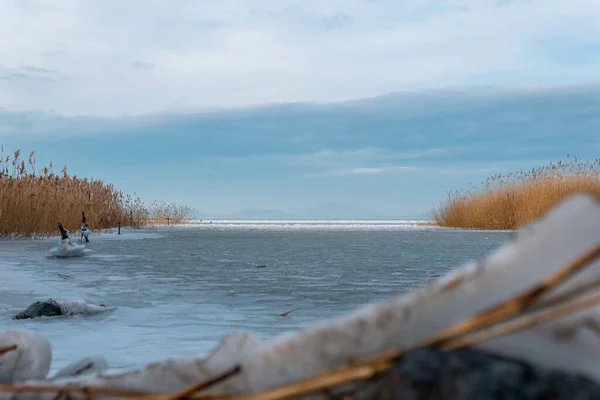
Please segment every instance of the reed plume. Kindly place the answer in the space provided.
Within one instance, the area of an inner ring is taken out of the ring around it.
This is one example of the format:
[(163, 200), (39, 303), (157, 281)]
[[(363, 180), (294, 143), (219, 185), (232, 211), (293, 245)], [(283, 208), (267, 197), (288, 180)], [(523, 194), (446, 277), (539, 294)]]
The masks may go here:
[(590, 161), (586, 161), (567, 155), (567, 159), (529, 170), (523, 170), (505, 175), (497, 174), (488, 178), (484, 181), (468, 190), (459, 190), (448, 193), (445, 202), (433, 211), (433, 221), (436, 225), (447, 227), (502, 230), (507, 229), (514, 229), (535, 219), (568, 196), (577, 192), (587, 192), (600, 199), (600, 158)]

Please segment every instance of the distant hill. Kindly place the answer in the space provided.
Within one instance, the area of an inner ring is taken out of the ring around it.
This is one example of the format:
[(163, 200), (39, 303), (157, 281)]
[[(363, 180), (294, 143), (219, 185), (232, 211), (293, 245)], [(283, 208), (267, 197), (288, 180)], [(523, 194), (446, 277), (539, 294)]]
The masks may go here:
[(237, 212), (228, 214), (218, 215), (217, 218), (212, 219), (295, 219), (299, 217), (291, 213), (284, 212), (279, 210), (261, 209), (250, 208)]
[(221, 214), (198, 214), (194, 219), (213, 219), (255, 220), (259, 219), (270, 220), (305, 220), (310, 219), (333, 220), (352, 220), (365, 219), (369, 220), (382, 219), (421, 219), (426, 218), (421, 215), (395, 216), (387, 216), (342, 203), (334, 202), (327, 202), (295, 212), (286, 212), (274, 209), (256, 209), (250, 208), (233, 213)]

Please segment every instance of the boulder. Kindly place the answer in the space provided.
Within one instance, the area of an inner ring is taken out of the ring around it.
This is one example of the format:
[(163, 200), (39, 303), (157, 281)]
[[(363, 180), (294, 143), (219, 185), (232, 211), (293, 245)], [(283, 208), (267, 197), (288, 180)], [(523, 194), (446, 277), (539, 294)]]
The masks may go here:
[(51, 300), (46, 301), (37, 301), (29, 306), (27, 309), (19, 313), (14, 317), (17, 319), (29, 319), (44, 316), (50, 317), (63, 315), (63, 314), (59, 305)]

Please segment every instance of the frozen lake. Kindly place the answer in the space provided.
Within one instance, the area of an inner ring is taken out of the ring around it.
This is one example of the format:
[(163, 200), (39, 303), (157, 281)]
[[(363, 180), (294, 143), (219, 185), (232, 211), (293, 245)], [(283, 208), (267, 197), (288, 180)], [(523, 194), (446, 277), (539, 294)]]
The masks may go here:
[[(249, 329), (265, 340), (285, 331), (298, 329), (387, 297), (414, 289), (469, 260), (481, 257), (507, 240), (507, 232), (465, 231), (426, 227), (411, 221), (347, 221), (343, 222), (303, 221), (213, 221), (213, 223), (130, 231), (125, 229), (120, 236), (114, 233), (92, 234), (87, 246), (92, 252), (81, 258), (54, 259), (47, 252), (56, 245), (58, 239), (0, 241), (0, 330), (20, 327), (39, 331), (51, 342), (53, 350), (52, 372), (88, 354), (103, 354), (112, 368), (133, 367), (162, 358), (184, 356), (205, 352), (213, 348), (224, 335), (238, 329)], [(12, 316), (38, 300), (51, 298), (72, 300), (83, 299), (90, 303), (117, 307), (114, 311), (92, 316), (77, 316), (14, 320)], [(284, 318), (278, 315), (295, 308), (299, 308)]]

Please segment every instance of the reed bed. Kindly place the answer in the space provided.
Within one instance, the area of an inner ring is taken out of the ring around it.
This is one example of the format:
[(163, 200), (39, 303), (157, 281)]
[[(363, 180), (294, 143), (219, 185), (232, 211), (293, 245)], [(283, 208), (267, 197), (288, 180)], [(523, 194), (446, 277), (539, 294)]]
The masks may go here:
[(176, 224), (181, 223), (187, 220), (192, 210), (190, 207), (173, 203), (167, 203), (163, 201), (155, 201), (148, 206), (148, 216), (149, 224)]
[(116, 189), (112, 184), (106, 183), (99, 179), (91, 179), (68, 175), (66, 165), (58, 175), (52, 171), (52, 164), (37, 171), (35, 163), (35, 152), (31, 152), (27, 160), (21, 159), (20, 150), (5, 156), (4, 150), (0, 145), (0, 237), (30, 237), (57, 234), (57, 224), (59, 220), (72, 233), (81, 226), (82, 212), (85, 212), (89, 228), (93, 230), (115, 227), (120, 223), (124, 226), (138, 227), (148, 225), (152, 218), (166, 212), (174, 211), (172, 221), (180, 221), (186, 218), (187, 208), (158, 203), (148, 208), (139, 197), (134, 197)]
[(501, 230), (509, 230), (514, 229), (537, 218), (566, 197), (577, 192), (588, 192), (600, 200), (600, 158), (590, 161), (586, 161), (567, 155), (566, 161), (560, 161), (526, 171), (522, 170), (505, 175), (497, 174), (469, 190), (459, 190), (448, 193), (446, 201), (433, 212), (433, 224), (444, 227)]

